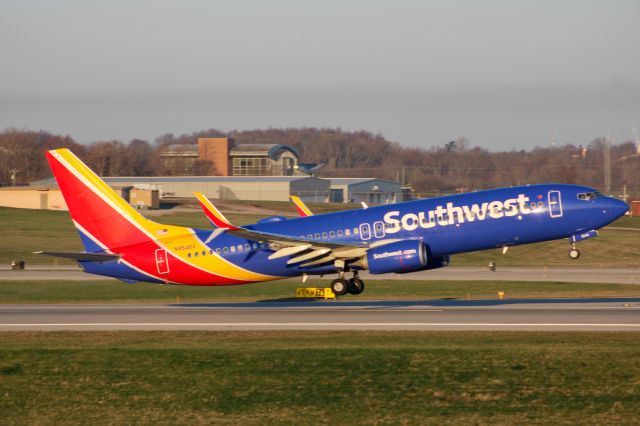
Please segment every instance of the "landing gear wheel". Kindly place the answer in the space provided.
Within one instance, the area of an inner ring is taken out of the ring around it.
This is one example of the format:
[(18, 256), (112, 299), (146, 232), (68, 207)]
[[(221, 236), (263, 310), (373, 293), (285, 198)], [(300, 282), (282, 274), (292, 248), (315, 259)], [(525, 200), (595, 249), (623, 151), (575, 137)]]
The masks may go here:
[(348, 280), (348, 290), (349, 294), (356, 295), (357, 295), (363, 292), (364, 288), (364, 283), (361, 279), (354, 277), (354, 278)]
[(580, 256), (580, 252), (578, 249), (574, 248), (570, 250), (569, 255), (570, 258), (575, 260), (576, 258), (577, 260)]
[(346, 294), (348, 290), (348, 284), (347, 280), (339, 278), (334, 280), (333, 280), (330, 285), (331, 289), (336, 296), (341, 296)]

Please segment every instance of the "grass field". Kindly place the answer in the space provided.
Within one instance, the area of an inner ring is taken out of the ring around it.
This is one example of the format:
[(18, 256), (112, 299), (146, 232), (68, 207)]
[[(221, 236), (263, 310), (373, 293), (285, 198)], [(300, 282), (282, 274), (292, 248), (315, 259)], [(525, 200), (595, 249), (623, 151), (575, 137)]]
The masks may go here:
[[(0, 281), (0, 304), (25, 303), (81, 303), (150, 302), (175, 303), (178, 299), (182, 303), (205, 301), (272, 301), (295, 297), (295, 288), (302, 286), (299, 280), (286, 280), (252, 285), (220, 287), (164, 286), (149, 284), (137, 284), (131, 285), (115, 281)], [(498, 291), (504, 291), (507, 298), (584, 297), (640, 297), (640, 285), (543, 282), (477, 281), (466, 282), (444, 281), (383, 281), (367, 280), (365, 292), (357, 296), (343, 295), (340, 300), (395, 299), (467, 299), (496, 299)], [(330, 280), (309, 280), (304, 286), (326, 287)]]
[(640, 345), (639, 333), (393, 332), (260, 332), (28, 332), (0, 333), (0, 417), (3, 425), (42, 424), (345, 424), (637, 424), (640, 414)]
[[(492, 260), (503, 266), (560, 266), (583, 267), (640, 267), (640, 218), (624, 217), (600, 231), (600, 237), (579, 243), (583, 255), (578, 261), (572, 261), (568, 257), (569, 244), (565, 241), (554, 241), (509, 248), (507, 255), (502, 255), (500, 249), (457, 255), (452, 258), (452, 265), (471, 266), (487, 265)], [(7, 264), (14, 260), (25, 260), (28, 264), (73, 264), (72, 261), (32, 254), (36, 250), (77, 251), (83, 249), (67, 212), (60, 212), (4, 208), (0, 208), (0, 263)], [(163, 215), (152, 219), (164, 223), (191, 227), (210, 228), (210, 224), (201, 212), (178, 212)], [(227, 213), (229, 220), (241, 224), (254, 223), (262, 215)]]

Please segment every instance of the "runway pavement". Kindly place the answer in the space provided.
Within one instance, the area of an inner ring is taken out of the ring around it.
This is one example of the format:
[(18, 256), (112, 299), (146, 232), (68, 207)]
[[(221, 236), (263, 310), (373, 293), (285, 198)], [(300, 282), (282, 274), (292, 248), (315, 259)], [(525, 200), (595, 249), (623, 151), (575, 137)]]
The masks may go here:
[[(489, 271), (488, 268), (472, 267), (449, 267), (440, 269), (403, 274), (392, 274), (374, 275), (366, 273), (361, 273), (362, 279), (395, 280), (445, 280), (468, 281), (486, 280), (523, 281), (547, 281), (626, 284), (640, 284), (640, 269), (636, 268), (544, 268), (500, 267), (494, 272)], [(65, 280), (74, 281), (112, 279), (85, 273), (75, 267), (69, 267), (50, 269), (40, 266), (32, 266), (22, 271), (12, 271), (7, 268), (0, 270), (0, 280)]]
[(486, 300), (465, 301), (451, 300), (373, 301), (280, 301), (245, 303), (202, 303), (173, 305), (151, 304), (89, 305), (0, 305), (0, 331), (35, 330), (495, 330), (640, 331), (640, 298), (618, 298), (614, 299), (560, 299)]

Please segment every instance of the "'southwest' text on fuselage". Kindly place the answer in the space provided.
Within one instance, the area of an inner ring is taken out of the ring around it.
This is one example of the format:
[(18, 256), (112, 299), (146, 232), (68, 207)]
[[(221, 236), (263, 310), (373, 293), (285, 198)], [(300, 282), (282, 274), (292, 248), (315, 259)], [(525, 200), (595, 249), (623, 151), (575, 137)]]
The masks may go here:
[(426, 212), (408, 213), (401, 216), (398, 210), (387, 212), (384, 216), (384, 221), (387, 225), (385, 229), (386, 234), (395, 233), (401, 230), (412, 231), (420, 227), (427, 229), (437, 226), (445, 226), (467, 222), (482, 221), (489, 217), (495, 219), (516, 216), (520, 214), (529, 214), (533, 211), (528, 205), (530, 198), (520, 193), (517, 198), (512, 198), (502, 201), (498, 200), (479, 204), (456, 206), (451, 201), (444, 206), (438, 206), (434, 209)]

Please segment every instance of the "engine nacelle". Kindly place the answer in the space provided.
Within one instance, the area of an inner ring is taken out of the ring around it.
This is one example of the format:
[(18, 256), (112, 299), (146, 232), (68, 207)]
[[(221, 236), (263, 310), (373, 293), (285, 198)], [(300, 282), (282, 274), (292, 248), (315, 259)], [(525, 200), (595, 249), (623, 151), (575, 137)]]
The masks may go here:
[(426, 247), (421, 241), (413, 240), (407, 240), (389, 244), (379, 247), (372, 248), (367, 251), (366, 261), (370, 273), (375, 274), (380, 274), (393, 272), (400, 273), (413, 271), (423, 269), (427, 264), (427, 258)]

